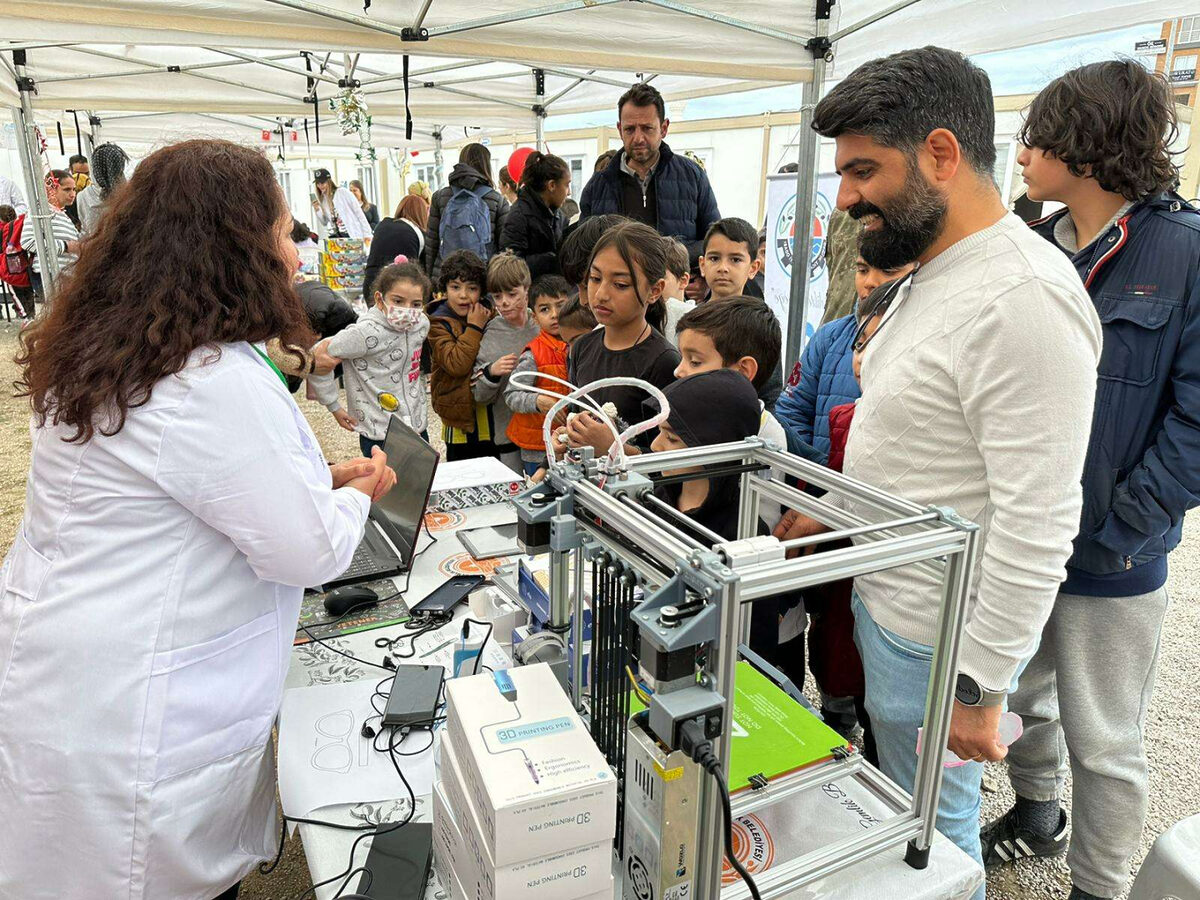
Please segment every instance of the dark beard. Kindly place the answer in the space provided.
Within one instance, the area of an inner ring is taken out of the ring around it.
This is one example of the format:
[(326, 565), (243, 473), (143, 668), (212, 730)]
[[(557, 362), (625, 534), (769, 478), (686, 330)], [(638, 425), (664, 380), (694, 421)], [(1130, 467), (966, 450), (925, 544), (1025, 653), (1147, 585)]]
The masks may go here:
[(910, 162), (902, 190), (883, 209), (863, 200), (848, 209), (848, 214), (856, 220), (872, 212), (882, 218), (878, 230), (863, 232), (860, 249), (863, 259), (874, 268), (892, 269), (915, 261), (939, 236), (944, 226), (947, 209), (946, 199), (929, 184), (916, 168)]

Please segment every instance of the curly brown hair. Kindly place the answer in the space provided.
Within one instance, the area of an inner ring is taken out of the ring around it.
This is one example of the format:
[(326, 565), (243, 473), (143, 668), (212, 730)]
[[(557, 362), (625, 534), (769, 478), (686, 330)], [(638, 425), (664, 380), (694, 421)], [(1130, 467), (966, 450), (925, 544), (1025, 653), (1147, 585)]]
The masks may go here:
[(1178, 134), (1177, 117), (1167, 80), (1133, 60), (1111, 60), (1078, 67), (1054, 80), (1038, 94), (1028, 109), (1018, 139), (1028, 148), (1040, 150), (1062, 161), (1074, 177), (1094, 177), (1103, 189), (1123, 196), (1132, 202), (1174, 187), (1178, 174), (1169, 147)]
[(95, 233), (84, 242), (77, 262), (63, 277), (46, 314), (23, 332), (17, 396), (29, 396), (37, 423), (75, 427), (72, 442), (120, 432), (130, 409), (147, 403), (158, 380), (182, 370), (195, 349), (209, 345), (218, 355), (223, 344), (279, 338), (286, 344), (310, 347), (317, 337), (310, 330), (281, 242), (281, 226), (291, 218), (269, 162), (256, 151), (227, 141), (193, 140), (166, 147), (145, 158), (122, 191), (115, 194)]

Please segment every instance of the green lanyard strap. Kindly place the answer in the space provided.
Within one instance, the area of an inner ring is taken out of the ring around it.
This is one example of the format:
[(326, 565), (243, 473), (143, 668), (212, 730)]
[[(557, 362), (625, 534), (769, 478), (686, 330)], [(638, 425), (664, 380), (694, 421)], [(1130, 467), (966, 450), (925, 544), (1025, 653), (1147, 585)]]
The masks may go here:
[(251, 348), (261, 357), (280, 379), (286, 390), (288, 387), (287, 378), (278, 367), (269, 357), (269, 356), (252, 343)]

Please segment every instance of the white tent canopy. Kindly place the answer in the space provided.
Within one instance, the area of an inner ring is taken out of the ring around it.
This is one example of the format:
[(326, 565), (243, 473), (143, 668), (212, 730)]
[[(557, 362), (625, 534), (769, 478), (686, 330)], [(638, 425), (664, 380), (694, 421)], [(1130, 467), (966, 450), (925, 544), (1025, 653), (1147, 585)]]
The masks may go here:
[[(33, 102), (36, 109), (234, 114), (314, 118), (313, 85), (323, 118), (329, 115), (327, 99), (339, 91), (338, 81), (344, 78), (344, 54), (310, 54), (311, 80), (300, 52), (283, 53), (263, 48), (239, 50), (185, 46), (124, 45), (117, 47), (93, 43), (28, 49), (28, 73), (34, 77), (39, 91)], [(494, 128), (530, 128), (536, 104), (559, 115), (614, 107), (621, 93), (639, 78), (636, 72), (570, 68), (545, 70), (540, 104), (531, 67), (505, 62), (414, 57), (410, 61), (409, 108), (417, 126), (428, 133), (436, 124), (455, 123)], [(353, 77), (359, 81), (370, 111), (378, 120), (403, 123), (405, 111), (401, 56), (363, 53), (354, 66)], [(776, 83), (720, 77), (656, 75), (656, 86), (670, 101), (767, 86)], [(10, 78), (0, 80), (0, 104), (17, 105), (15, 81)]]

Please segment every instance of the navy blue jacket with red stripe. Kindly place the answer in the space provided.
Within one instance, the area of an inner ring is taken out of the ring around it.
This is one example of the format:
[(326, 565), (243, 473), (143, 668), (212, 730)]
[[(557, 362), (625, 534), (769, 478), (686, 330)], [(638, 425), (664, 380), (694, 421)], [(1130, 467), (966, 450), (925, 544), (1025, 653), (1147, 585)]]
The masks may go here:
[[(1083, 512), (1063, 592), (1093, 596), (1130, 596), (1156, 590), (1166, 582), (1166, 556), (1180, 541), (1184, 514), (1200, 499), (1200, 214), (1175, 193), (1164, 193), (1136, 203), (1111, 229), (1071, 257), (1098, 311), (1104, 329), (1093, 424), (1083, 475)], [(1065, 210), (1030, 225), (1052, 242), (1055, 222), (1067, 214)]]

